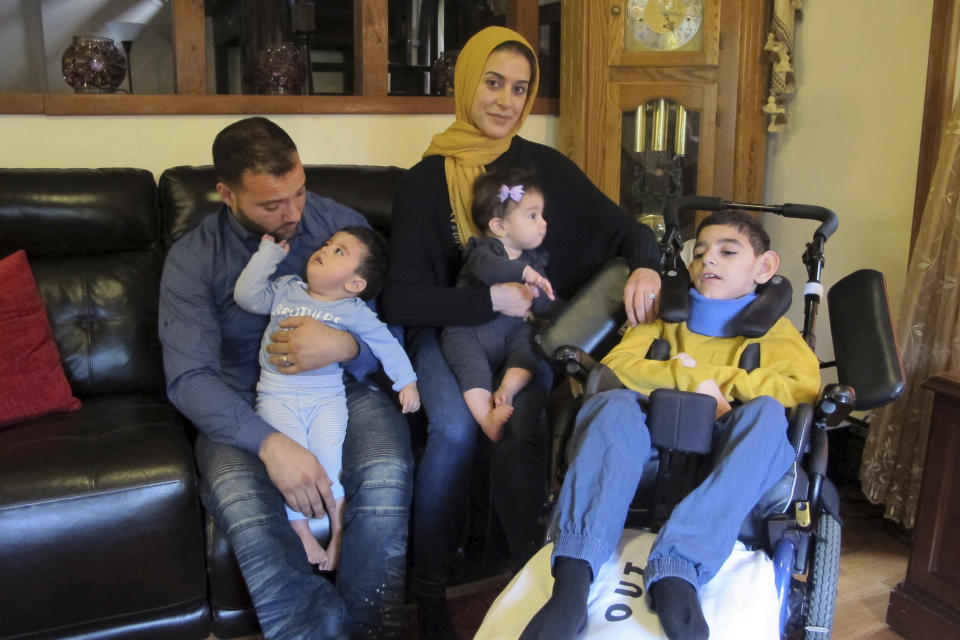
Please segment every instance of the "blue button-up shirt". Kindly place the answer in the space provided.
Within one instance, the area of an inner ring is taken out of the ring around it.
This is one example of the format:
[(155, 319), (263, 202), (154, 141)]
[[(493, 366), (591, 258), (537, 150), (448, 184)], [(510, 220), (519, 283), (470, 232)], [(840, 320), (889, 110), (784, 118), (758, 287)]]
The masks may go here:
[[(237, 277), (259, 245), (260, 238), (240, 225), (225, 204), (219, 211), (204, 218), (198, 226), (186, 234), (171, 247), (164, 265), (159, 306), (159, 334), (163, 349), (168, 397), (182, 413), (213, 440), (233, 445), (256, 455), (264, 439), (275, 430), (254, 411), (253, 405), (259, 373), (258, 350), (269, 316), (247, 313), (235, 303), (233, 293)], [(302, 219), (293, 238), (289, 240), (290, 252), (278, 266), (273, 278), (288, 275), (304, 275), (307, 259), (340, 228), (350, 225), (369, 225), (361, 214), (332, 200), (308, 192)], [(360, 380), (376, 368), (377, 362), (367, 346), (358, 340), (360, 354), (344, 366), (345, 372)]]

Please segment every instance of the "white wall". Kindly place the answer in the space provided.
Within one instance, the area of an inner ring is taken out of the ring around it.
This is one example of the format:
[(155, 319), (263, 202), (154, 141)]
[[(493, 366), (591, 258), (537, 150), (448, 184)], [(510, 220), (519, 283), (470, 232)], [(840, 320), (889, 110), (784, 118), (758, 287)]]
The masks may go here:
[[(94, 167), (127, 166), (149, 169), (157, 176), (167, 167), (184, 164), (211, 164), (210, 146), (217, 132), (230, 123), (245, 116), (80, 116), (60, 117), (0, 115), (0, 167)], [(285, 129), (295, 140), (305, 164), (384, 164), (407, 168), (419, 160), (431, 137), (453, 122), (453, 115), (279, 115), (269, 117)], [(557, 121), (555, 116), (530, 116), (521, 133), (525, 138), (551, 145), (555, 145)]]
[[(803, 20), (797, 23), (795, 62), (798, 92), (789, 104), (789, 125), (785, 132), (768, 135), (765, 201), (819, 204), (835, 210), (841, 219), (840, 229), (827, 246), (826, 285), (855, 269), (869, 267), (885, 272), (896, 311), (903, 290), (912, 212), (932, 5), (932, 0), (903, 3), (892, 0), (808, 1)], [(79, 167), (134, 166), (148, 169), (158, 175), (164, 168), (179, 164), (209, 164), (211, 142), (217, 131), (240, 116), (198, 116), (60, 117), (0, 115), (0, 167)], [(271, 117), (294, 136), (307, 163), (384, 164), (408, 167), (418, 160), (431, 136), (452, 122), (452, 116), (291, 115)], [(784, 260), (784, 271), (799, 288), (805, 278), (798, 258), (813, 229), (812, 223), (784, 221), (770, 215), (767, 225)], [(550, 116), (530, 116), (522, 135), (553, 146), (557, 137), (557, 118)], [(800, 306), (795, 304), (790, 316), (799, 324)]]
[[(789, 202), (822, 205), (835, 211), (841, 220), (838, 231), (828, 243), (824, 282), (828, 286), (847, 273), (860, 268), (873, 268), (885, 273), (896, 316), (904, 286), (913, 208), (933, 0), (916, 0), (906, 3), (884, 0), (807, 1), (803, 19), (797, 23), (795, 65), (798, 90), (788, 107), (789, 123), (785, 132), (768, 135), (765, 199), (773, 204)], [(816, 224), (769, 216), (767, 226), (795, 288), (801, 287), (806, 278), (798, 259)], [(824, 308), (818, 333), (824, 346), (829, 342)], [(799, 326), (802, 309), (796, 302), (789, 315)]]

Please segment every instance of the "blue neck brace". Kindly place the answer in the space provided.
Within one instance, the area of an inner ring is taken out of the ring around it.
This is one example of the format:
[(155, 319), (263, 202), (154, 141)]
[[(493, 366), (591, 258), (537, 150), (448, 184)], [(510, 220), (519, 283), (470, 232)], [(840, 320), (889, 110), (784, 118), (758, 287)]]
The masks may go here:
[(690, 313), (687, 322), (688, 329), (699, 334), (714, 337), (726, 338), (738, 335), (736, 328), (736, 316), (756, 298), (756, 293), (750, 293), (737, 299), (721, 300), (707, 298), (691, 287), (690, 292)]

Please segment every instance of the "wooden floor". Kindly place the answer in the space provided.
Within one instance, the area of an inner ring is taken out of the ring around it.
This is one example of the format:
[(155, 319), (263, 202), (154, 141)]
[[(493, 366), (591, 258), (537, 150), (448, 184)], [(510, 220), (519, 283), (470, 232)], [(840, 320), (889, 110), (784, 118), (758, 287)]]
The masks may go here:
[(842, 503), (841, 512), (844, 521), (837, 603), (832, 640), (898, 640), (902, 637), (888, 628), (884, 621), (890, 592), (905, 576), (909, 546), (878, 514), (878, 510), (860, 501), (847, 499)]
[[(858, 492), (849, 492), (842, 502), (841, 513), (844, 520), (837, 605), (834, 622), (833, 640), (901, 640), (901, 636), (889, 629), (884, 621), (890, 592), (905, 576), (909, 546), (903, 539), (904, 535), (886, 525), (877, 508), (867, 504)], [(262, 636), (251, 636), (237, 640), (262, 640)], [(218, 640), (212, 634), (207, 640)]]

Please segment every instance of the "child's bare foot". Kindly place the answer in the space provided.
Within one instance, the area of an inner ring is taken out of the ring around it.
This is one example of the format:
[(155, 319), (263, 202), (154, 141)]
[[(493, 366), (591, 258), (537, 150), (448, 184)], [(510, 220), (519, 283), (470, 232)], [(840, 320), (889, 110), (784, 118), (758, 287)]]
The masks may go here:
[(331, 537), (325, 552), (325, 560), (319, 563), (318, 566), (321, 571), (332, 571), (337, 567), (341, 545), (343, 528), (342, 524), (345, 505), (345, 498), (337, 499), (335, 508), (329, 512), (331, 533)]
[(316, 539), (310, 530), (309, 525), (309, 521), (305, 519), (290, 520), (291, 526), (300, 538), (305, 550), (309, 563), (313, 565), (320, 565), (328, 561), (328, 555)]
[(513, 399), (515, 395), (527, 385), (532, 377), (530, 371), (517, 367), (511, 367), (506, 370), (502, 379), (499, 388), (493, 393), (493, 401), (494, 407), (499, 407), (505, 405), (513, 405)]
[(514, 406), (507, 404), (492, 408), (478, 423), (485, 435), (491, 440), (495, 442), (500, 440), (503, 434), (505, 425), (512, 415), (514, 411)]

